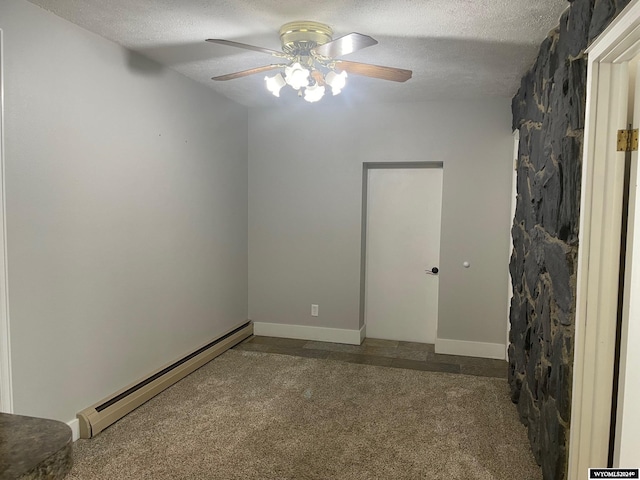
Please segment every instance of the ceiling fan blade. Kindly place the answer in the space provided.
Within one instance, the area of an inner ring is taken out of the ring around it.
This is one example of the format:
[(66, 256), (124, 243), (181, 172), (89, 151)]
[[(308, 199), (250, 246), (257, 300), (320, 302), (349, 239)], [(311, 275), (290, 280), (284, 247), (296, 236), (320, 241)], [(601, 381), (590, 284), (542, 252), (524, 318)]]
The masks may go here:
[(265, 48), (232, 41), (228, 40), (220, 39), (206, 39), (207, 42), (220, 44), (259, 52), (282, 58), (286, 58), (286, 55), (282, 52)]
[(404, 82), (412, 77), (412, 71), (398, 68), (374, 65), (357, 62), (353, 62), (341, 60), (335, 60), (335, 67), (337, 71), (345, 71), (350, 74), (360, 75), (375, 78), (399, 82)]
[(322, 86), (326, 84), (324, 76), (322, 73), (316, 70), (312, 70), (311, 73), (311, 77), (315, 80), (317, 84)]
[(212, 80), (219, 81), (223, 81), (230, 80), (264, 72), (284, 67), (284, 65), (280, 65), (274, 64), (275, 65), (270, 65), (259, 67), (254, 68), (242, 71), (224, 75), (213, 77)]
[(354, 52), (379, 43), (376, 40), (369, 36), (353, 32), (316, 47), (311, 51), (324, 57), (330, 58), (334, 58)]

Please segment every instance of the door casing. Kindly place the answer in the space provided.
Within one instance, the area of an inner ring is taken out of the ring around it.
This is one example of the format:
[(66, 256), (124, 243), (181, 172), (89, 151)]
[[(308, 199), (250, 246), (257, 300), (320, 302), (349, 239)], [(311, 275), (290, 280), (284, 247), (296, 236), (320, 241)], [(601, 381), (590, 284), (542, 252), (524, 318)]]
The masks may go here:
[(0, 412), (13, 413), (13, 407), (10, 344), (9, 312), (8, 297), (7, 254), (6, 231), (5, 188), (4, 141), (4, 74), (3, 33), (0, 28)]
[[(588, 476), (588, 467), (607, 467), (609, 447), (609, 437), (617, 321), (621, 230), (623, 203), (625, 153), (616, 151), (616, 130), (627, 128), (628, 116), (629, 82), (628, 62), (640, 53), (640, 0), (633, 0), (588, 49), (587, 94), (583, 157), (577, 283), (574, 365), (568, 475), (569, 480), (580, 480)], [(640, 301), (639, 291), (629, 297), (629, 301)]]

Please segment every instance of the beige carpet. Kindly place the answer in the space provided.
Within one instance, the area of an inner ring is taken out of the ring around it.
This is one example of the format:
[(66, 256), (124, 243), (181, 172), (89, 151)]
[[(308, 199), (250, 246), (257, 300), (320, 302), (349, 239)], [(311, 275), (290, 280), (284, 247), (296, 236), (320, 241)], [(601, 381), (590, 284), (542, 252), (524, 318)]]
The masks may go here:
[(74, 465), (68, 479), (244, 479), (367, 479), (425, 479), (540, 480), (541, 474), (530, 453), (526, 434), (509, 399), (506, 381), (500, 379), (362, 365), (265, 353), (233, 350), (227, 352), (147, 403), (91, 440), (80, 440), (75, 444)]

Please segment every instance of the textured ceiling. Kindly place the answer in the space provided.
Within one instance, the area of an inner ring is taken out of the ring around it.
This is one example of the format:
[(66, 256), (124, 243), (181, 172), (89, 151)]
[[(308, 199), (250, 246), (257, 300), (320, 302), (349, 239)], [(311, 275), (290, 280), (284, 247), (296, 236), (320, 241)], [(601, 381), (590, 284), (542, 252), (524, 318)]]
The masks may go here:
[[(264, 87), (263, 74), (222, 82), (212, 82), (210, 77), (278, 62), (274, 58), (264, 54), (205, 42), (205, 38), (222, 38), (280, 50), (278, 31), (282, 24), (296, 20), (311, 20), (326, 23), (334, 29), (334, 38), (352, 32), (367, 34), (378, 40), (379, 44), (349, 55), (345, 59), (413, 70), (413, 78), (404, 84), (350, 75), (346, 89), (337, 97), (325, 96), (321, 103), (376, 101), (408, 102), (448, 98), (476, 98), (486, 96), (510, 97), (516, 92), (522, 75), (534, 61), (540, 43), (557, 24), (561, 13), (568, 5), (566, 0), (205, 0), (29, 0), (34, 3), (72, 22), (158, 62), (204, 84), (235, 101), (250, 107), (302, 102), (291, 89), (283, 89), (280, 100), (269, 94)], [(128, 66), (152, 74), (160, 69), (132, 55)]]

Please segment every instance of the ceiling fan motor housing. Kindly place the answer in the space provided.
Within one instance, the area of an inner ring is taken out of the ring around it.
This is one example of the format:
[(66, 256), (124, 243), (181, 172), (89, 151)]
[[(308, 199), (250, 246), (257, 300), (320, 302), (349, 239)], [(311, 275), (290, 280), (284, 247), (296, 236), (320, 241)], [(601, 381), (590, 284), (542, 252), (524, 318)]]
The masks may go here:
[(332, 40), (333, 30), (327, 25), (318, 22), (308, 21), (297, 21), (290, 22), (282, 26), (280, 30), (280, 36), (283, 52), (293, 55), (309, 55), (309, 51), (316, 46), (324, 44)]

